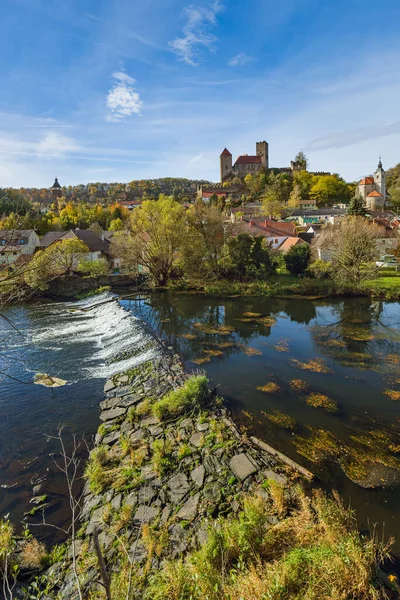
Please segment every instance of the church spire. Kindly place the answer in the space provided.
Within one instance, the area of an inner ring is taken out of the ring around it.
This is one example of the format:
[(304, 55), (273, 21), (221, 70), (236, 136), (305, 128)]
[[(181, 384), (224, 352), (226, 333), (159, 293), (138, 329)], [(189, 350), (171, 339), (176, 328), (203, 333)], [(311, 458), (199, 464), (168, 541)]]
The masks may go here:
[(383, 169), (381, 157), (381, 155), (379, 156), (378, 169)]

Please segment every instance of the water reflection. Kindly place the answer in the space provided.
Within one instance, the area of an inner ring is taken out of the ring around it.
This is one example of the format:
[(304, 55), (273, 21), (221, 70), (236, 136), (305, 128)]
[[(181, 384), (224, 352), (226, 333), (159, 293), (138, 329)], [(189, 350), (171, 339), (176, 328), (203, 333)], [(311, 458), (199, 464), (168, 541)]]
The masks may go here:
[(239, 424), (260, 436), (317, 474), (326, 485), (337, 487), (356, 507), (362, 524), (371, 519), (388, 522), (400, 541), (400, 525), (393, 525), (399, 514), (400, 484), (400, 406), (387, 391), (400, 393), (400, 305), (362, 298), (331, 301), (322, 300), (308, 301), (284, 299), (236, 298), (224, 300), (186, 294), (167, 293), (155, 295), (131, 304), (130, 308), (153, 326), (157, 333), (179, 352), (190, 370), (200, 363), (213, 383), (228, 400)]

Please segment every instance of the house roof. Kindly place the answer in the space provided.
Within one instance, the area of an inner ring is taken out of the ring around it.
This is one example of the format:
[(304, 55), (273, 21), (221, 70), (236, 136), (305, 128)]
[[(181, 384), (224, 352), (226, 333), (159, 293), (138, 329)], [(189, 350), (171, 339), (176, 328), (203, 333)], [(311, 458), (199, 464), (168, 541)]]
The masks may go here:
[(383, 195), (377, 191), (375, 190), (369, 194), (368, 195), (367, 197), (383, 197)]
[(221, 154), (221, 156), (232, 156), (232, 155), (226, 147)]
[(237, 165), (244, 164), (242, 165), (249, 164), (261, 164), (262, 160), (261, 156), (240, 155), (237, 159), (235, 164), (239, 164)]
[(243, 233), (247, 233), (251, 234), (262, 235), (265, 237), (287, 237), (291, 235), (286, 231), (281, 230), (277, 228), (269, 226), (265, 226), (265, 221), (260, 222), (252, 219), (248, 220), (243, 219), (240, 223), (240, 228)]
[(33, 229), (30, 229), (26, 230), (0, 230), (0, 238), (12, 240), (16, 238), (24, 238), (22, 237), (28, 238), (34, 231)]
[(314, 199), (309, 199), (305, 200), (300, 200), (300, 205), (303, 204), (312, 204), (316, 205), (316, 200)]
[(228, 193), (224, 192), (203, 192), (202, 195), (203, 198), (211, 198), (214, 194), (218, 196), (219, 197), (226, 197)]
[(101, 239), (97, 234), (90, 230), (73, 230), (72, 233), (79, 239), (85, 243), (88, 247), (90, 252), (100, 251), (105, 253), (109, 253), (109, 242)]
[(288, 237), (278, 248), (278, 250), (283, 251), (287, 251), (294, 246), (299, 245), (303, 245), (307, 243), (302, 239), (298, 237)]
[(366, 177), (360, 181), (359, 185), (373, 185), (375, 182), (373, 177)]
[(310, 244), (313, 240), (314, 238), (314, 234), (312, 233), (303, 232), (299, 232), (298, 237), (304, 241)]
[(297, 231), (295, 226), (294, 224), (290, 222), (278, 221), (270, 220), (266, 219), (264, 225), (266, 227), (275, 228), (273, 229), (278, 230), (290, 235), (297, 235)]
[(42, 248), (46, 248), (50, 245), (56, 240), (62, 236), (65, 232), (61, 231), (50, 231), (43, 235), (40, 240), (39, 246)]

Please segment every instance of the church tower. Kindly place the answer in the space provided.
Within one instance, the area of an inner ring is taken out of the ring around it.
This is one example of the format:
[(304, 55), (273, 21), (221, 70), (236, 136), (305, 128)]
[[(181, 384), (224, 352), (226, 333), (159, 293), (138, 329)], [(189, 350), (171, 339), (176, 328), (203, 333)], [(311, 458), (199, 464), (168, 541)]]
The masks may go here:
[(60, 198), (62, 195), (62, 189), (58, 181), (58, 180), (57, 176), (53, 185), (50, 189), (53, 197), (55, 199)]
[(386, 174), (383, 168), (381, 158), (380, 156), (379, 160), (378, 167), (374, 175), (375, 186), (377, 191), (380, 192), (385, 199), (386, 200), (387, 193), (386, 188)]
[(261, 142), (257, 142), (256, 145), (256, 155), (261, 156), (263, 168), (267, 169), (269, 168), (269, 154), (268, 143), (265, 141)]
[(232, 154), (225, 148), (221, 155), (220, 156), (220, 179), (222, 183), (228, 176), (232, 174)]

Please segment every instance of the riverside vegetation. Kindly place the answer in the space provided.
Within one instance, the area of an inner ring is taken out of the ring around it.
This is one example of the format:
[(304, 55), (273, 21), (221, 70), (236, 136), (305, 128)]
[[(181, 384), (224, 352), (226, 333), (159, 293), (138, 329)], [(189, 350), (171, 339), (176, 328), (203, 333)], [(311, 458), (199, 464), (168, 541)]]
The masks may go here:
[(218, 398), (209, 392), (207, 379), (201, 373), (186, 377), (176, 356), (165, 354), (162, 358), (115, 376), (106, 383), (99, 430), (86, 469), (80, 529), (72, 543), (46, 554), (45, 549), (28, 534), (17, 541), (10, 525), (3, 521), (0, 531), (0, 553), (1, 567), (10, 585), (18, 574), (42, 573), (29, 585), (18, 586), (18, 598), (101, 599), (123, 600), (137, 598), (183, 600), (264, 599), (281, 600), (297, 598), (343, 600), (351, 598), (379, 600), (396, 596), (397, 585), (395, 576), (386, 577), (379, 567), (389, 555), (389, 546), (372, 537), (359, 534), (353, 512), (345, 508), (338, 497), (328, 498), (317, 490), (307, 495), (302, 485), (312, 475), (259, 440), (237, 430)]

